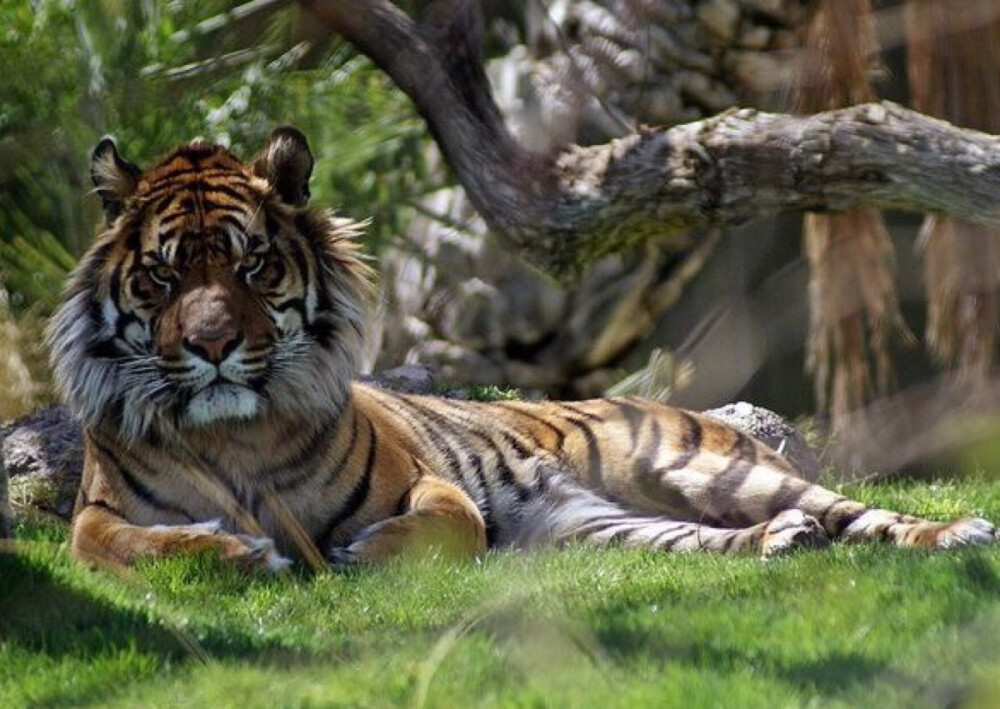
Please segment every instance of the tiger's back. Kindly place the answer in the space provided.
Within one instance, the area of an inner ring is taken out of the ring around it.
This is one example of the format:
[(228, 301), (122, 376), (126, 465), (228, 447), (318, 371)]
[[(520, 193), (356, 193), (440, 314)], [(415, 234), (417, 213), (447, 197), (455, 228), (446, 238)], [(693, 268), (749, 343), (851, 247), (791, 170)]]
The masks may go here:
[(754, 439), (708, 417), (632, 398), (575, 402), (474, 402), (410, 396), (352, 383), (361, 358), (370, 275), (357, 254), (358, 226), (307, 206), (312, 158), (304, 137), (293, 128), (280, 128), (250, 165), (217, 146), (196, 143), (179, 149), (145, 172), (122, 158), (111, 141), (101, 141), (93, 156), (93, 176), (109, 221), (76, 270), (49, 332), (57, 383), (85, 426), (85, 471), (73, 524), (73, 553), (91, 561), (130, 564), (138, 558), (210, 549), (238, 563), (281, 569), (295, 552), (318, 564), (381, 560), (417, 548), (446, 548), (468, 556), (491, 547), (573, 542), (646, 546), (666, 550), (757, 551), (765, 556), (834, 539), (888, 539), (902, 545), (941, 547), (994, 541), (993, 526), (978, 518), (938, 524), (862, 505), (797, 477), (781, 457)]

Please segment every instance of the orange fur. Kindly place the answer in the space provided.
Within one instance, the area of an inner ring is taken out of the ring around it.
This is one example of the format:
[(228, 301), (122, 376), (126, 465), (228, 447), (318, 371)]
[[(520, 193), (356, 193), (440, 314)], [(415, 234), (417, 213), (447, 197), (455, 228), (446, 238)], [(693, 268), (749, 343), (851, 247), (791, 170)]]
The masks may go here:
[(831, 538), (888, 540), (904, 546), (945, 547), (994, 541), (993, 526), (982, 520), (935, 523), (871, 508), (798, 478), (791, 466), (763, 444), (711, 418), (633, 398), (574, 402), (471, 402), (405, 395), (351, 382), (360, 358), (369, 275), (353, 242), (356, 226), (305, 206), (312, 159), (301, 133), (283, 127), (254, 163), (244, 164), (221, 148), (199, 144), (183, 147), (153, 168), (141, 173), (103, 140), (95, 177), (111, 221), (77, 269), (50, 330), (56, 376), (64, 395), (85, 422), (85, 468), (71, 536), (73, 553), (82, 560), (128, 565), (140, 558), (212, 550), (235, 563), (278, 570), (286, 564), (282, 555), (298, 556), (316, 565), (376, 561), (428, 548), (463, 557), (495, 547), (572, 542), (645, 546), (665, 550), (757, 551), (768, 557), (799, 546), (821, 546)]

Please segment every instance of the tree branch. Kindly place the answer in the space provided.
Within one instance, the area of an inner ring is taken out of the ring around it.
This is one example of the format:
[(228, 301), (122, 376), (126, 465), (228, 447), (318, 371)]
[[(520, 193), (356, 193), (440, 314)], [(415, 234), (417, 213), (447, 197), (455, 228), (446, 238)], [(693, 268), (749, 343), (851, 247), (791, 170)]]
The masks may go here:
[(374, 61), (411, 97), (471, 200), (493, 230), (531, 262), (560, 278), (573, 277), (598, 257), (654, 238), (668, 245), (698, 227), (728, 226), (789, 210), (836, 210), (865, 206), (941, 212), (1000, 228), (1000, 141), (993, 136), (961, 129), (890, 103), (868, 104), (811, 116), (769, 114), (747, 109), (730, 111), (706, 120), (667, 129), (647, 129), (600, 146), (571, 147), (549, 157), (524, 150), (506, 128), (490, 93), (480, 57), (480, 18), (475, 0), (443, 0), (421, 3), (425, 10), (414, 20), (387, 0), (302, 0), (329, 29), (340, 33)]

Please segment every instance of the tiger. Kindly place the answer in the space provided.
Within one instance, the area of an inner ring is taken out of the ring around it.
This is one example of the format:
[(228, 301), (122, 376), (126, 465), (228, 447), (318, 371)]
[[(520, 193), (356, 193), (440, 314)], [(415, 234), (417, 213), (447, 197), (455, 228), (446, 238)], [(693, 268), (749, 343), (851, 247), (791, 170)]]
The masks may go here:
[(804, 479), (781, 455), (751, 436), (703, 414), (633, 397), (569, 401), (519, 399), (487, 402), (402, 393), (359, 380), (368, 315), (376, 298), (374, 270), (359, 244), (364, 225), (309, 204), (314, 157), (302, 132), (282, 125), (249, 163), (207, 140), (184, 144), (146, 170), (122, 157), (113, 139), (105, 138), (92, 150), (91, 175), (105, 213), (94, 242), (72, 273), (47, 332), (55, 383), (84, 429), (84, 468), (71, 526), (70, 554), (86, 564), (129, 567), (143, 560), (203, 552), (242, 567), (278, 572), (297, 562), (329, 569), (428, 553), (469, 560), (492, 550), (574, 545), (757, 554), (766, 560), (803, 547), (824, 547), (834, 540), (891, 542), (898, 546), (944, 549), (996, 542), (994, 524), (976, 517), (940, 522), (874, 508)]

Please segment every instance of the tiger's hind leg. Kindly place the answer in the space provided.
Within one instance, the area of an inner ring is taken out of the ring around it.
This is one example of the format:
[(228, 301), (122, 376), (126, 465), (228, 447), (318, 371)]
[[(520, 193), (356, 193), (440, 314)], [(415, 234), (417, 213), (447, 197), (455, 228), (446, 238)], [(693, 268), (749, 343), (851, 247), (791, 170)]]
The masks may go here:
[(759, 552), (766, 559), (802, 547), (821, 547), (829, 544), (829, 537), (816, 519), (798, 510), (785, 510), (770, 520), (741, 528), (727, 528), (636, 513), (581, 486), (567, 476), (556, 474), (547, 478), (543, 492), (522, 511), (520, 529), (512, 541), (513, 546), (525, 547), (572, 542), (602, 546), (642, 547), (667, 551)]
[(365, 528), (345, 547), (337, 547), (328, 552), (328, 559), (337, 565), (382, 561), (410, 552), (421, 553), (436, 551), (453, 557), (471, 557), (485, 552), (487, 544), (485, 524), (481, 514), (470, 497), (456, 486), (442, 479), (425, 475), (414, 484), (403, 503), (402, 514), (377, 522)]
[[(771, 520), (788, 510), (798, 510), (818, 521), (829, 538), (851, 541), (888, 541), (900, 546), (946, 549), (969, 545), (989, 544), (996, 541), (995, 525), (981, 518), (968, 518), (945, 522), (935, 522), (882, 509), (874, 509), (823, 487), (800, 479), (790, 465), (758, 441), (706, 417), (684, 412), (666, 412), (680, 419), (682, 432), (679, 443), (649, 450), (648, 456), (638, 458), (615, 492), (619, 498), (642, 509), (659, 509), (683, 519), (711, 519), (728, 526), (747, 526)], [(663, 441), (666, 437), (658, 433), (664, 422), (654, 414), (648, 417), (639, 431), (640, 451), (648, 440)]]
[(868, 541), (891, 542), (898, 546), (945, 549), (971, 545), (991, 544), (997, 540), (994, 524), (979, 518), (966, 518), (945, 522), (936, 522), (884, 509), (872, 508), (818, 485), (804, 481), (784, 470), (765, 464), (750, 463), (743, 466), (728, 466), (720, 472), (695, 468), (668, 469), (652, 471), (671, 500), (687, 499), (692, 507), (686, 512), (722, 521), (728, 525), (742, 526), (774, 519), (785, 511), (797, 510), (818, 521), (829, 538), (860, 542)]

